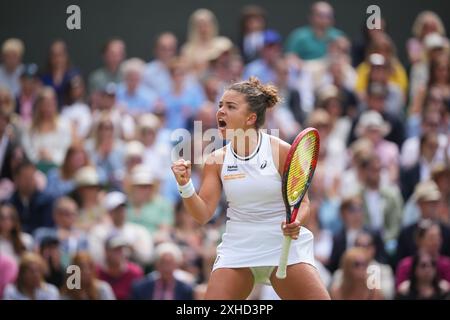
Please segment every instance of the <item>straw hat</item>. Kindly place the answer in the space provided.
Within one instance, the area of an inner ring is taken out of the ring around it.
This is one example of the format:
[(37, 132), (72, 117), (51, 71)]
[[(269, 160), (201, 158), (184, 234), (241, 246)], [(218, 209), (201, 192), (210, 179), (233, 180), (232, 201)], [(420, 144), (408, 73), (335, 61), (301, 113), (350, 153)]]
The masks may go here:
[(357, 124), (355, 131), (356, 135), (359, 137), (363, 135), (367, 129), (375, 129), (379, 130), (382, 136), (386, 136), (391, 130), (391, 126), (382, 118), (381, 114), (375, 111), (371, 110), (372, 111), (367, 111), (362, 114)]

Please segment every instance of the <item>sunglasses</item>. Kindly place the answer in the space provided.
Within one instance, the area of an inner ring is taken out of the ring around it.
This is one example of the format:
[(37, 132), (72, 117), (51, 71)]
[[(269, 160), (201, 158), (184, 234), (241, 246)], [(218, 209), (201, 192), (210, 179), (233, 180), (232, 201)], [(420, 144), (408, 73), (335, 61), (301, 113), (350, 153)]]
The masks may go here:
[(435, 267), (435, 263), (431, 261), (429, 262), (420, 262), (418, 265), (418, 266), (420, 269), (433, 268)]
[(352, 265), (354, 269), (359, 268), (367, 268), (368, 264), (366, 261), (358, 260), (356, 261), (354, 261)]
[(357, 247), (368, 248), (372, 246), (374, 244), (372, 243), (355, 243), (356, 248)]

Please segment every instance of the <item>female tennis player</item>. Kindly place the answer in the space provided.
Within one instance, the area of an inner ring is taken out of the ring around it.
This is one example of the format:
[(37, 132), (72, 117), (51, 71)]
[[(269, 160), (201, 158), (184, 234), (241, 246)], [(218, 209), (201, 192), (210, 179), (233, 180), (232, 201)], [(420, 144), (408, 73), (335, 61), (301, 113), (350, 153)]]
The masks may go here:
[[(255, 283), (271, 284), (281, 299), (329, 299), (329, 295), (322, 282), (314, 265), (313, 244), (313, 234), (303, 226), (309, 216), (309, 198), (305, 196), (295, 221), (287, 224), (283, 221), (286, 211), (282, 196), (281, 176), (286, 158), (290, 148), (289, 144), (260, 130), (265, 120), (266, 109), (275, 106), (280, 99), (274, 86), (261, 84), (256, 78), (232, 84), (224, 93), (220, 101), (217, 116), (218, 129), (223, 137), (230, 142), (224, 147), (210, 154), (205, 162), (200, 193), (196, 193), (191, 180), (191, 163), (182, 159), (174, 162), (172, 167), (184, 205), (190, 214), (201, 224), (207, 223), (212, 216), (220, 199), (223, 187), (228, 203), (226, 230), (217, 249), (217, 256), (209, 282), (205, 298), (217, 300), (231, 299), (236, 300), (246, 299), (251, 292)], [(293, 238), (288, 260), (287, 275), (286, 279), (279, 279), (275, 276), (282, 248), (283, 235)]]

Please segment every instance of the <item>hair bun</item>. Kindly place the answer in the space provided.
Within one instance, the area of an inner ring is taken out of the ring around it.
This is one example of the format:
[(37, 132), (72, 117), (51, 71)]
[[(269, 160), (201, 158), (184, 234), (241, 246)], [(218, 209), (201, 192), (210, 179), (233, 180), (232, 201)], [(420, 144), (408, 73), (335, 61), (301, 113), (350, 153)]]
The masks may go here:
[(278, 91), (276, 87), (272, 85), (266, 85), (262, 84), (258, 78), (254, 77), (250, 77), (248, 81), (250, 85), (257, 88), (266, 98), (267, 104), (267, 108), (271, 108), (275, 106), (279, 101), (280, 103), (280, 98), (278, 95)]

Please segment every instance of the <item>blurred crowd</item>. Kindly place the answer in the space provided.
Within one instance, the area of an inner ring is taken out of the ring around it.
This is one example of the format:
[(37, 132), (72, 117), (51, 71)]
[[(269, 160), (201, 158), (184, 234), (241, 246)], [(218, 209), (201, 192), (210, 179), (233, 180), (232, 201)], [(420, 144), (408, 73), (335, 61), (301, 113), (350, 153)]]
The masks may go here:
[[(50, 45), (46, 63), (39, 64), (21, 59), (27, 46), (19, 38), (6, 39), (1, 46), (0, 87), (0, 298), (14, 299), (202, 299), (226, 220), (226, 202), (222, 200), (212, 220), (204, 226), (198, 225), (183, 208), (170, 167), (174, 145), (193, 141), (174, 141), (171, 135), (176, 128), (192, 131), (194, 121), (201, 121), (203, 131), (216, 127), (215, 115), (221, 94), (230, 83), (253, 76), (277, 86), (284, 101), (267, 113), (266, 129), (277, 129), (281, 138), (290, 142), (303, 127), (316, 127), (321, 135), (320, 159), (309, 194), (311, 201), (311, 218), (306, 226), (314, 233), (316, 266), (334, 299), (448, 299), (450, 274), (450, 45), (441, 18), (436, 12), (419, 12), (411, 30), (411, 36), (405, 44), (408, 60), (402, 64), (397, 56), (396, 46), (389, 35), (389, 21), (382, 21), (381, 29), (368, 29), (364, 24), (358, 39), (349, 39), (343, 31), (336, 28), (333, 9), (327, 2), (315, 2), (310, 9), (308, 25), (295, 27), (285, 40), (276, 30), (267, 28), (271, 16), (261, 7), (253, 5), (242, 7), (240, 33), (235, 42), (221, 35), (215, 14), (206, 8), (192, 12), (187, 24), (187, 42), (181, 45), (171, 31), (159, 34), (154, 44), (153, 59), (126, 56), (126, 39), (112, 38), (101, 47), (103, 64), (84, 78), (70, 56), (70, 44), (58, 39)], [(278, 299), (271, 286), (256, 286), (251, 299)], [(193, 179), (198, 191), (202, 164), (194, 164)], [(192, 159), (198, 155), (183, 155)]]

